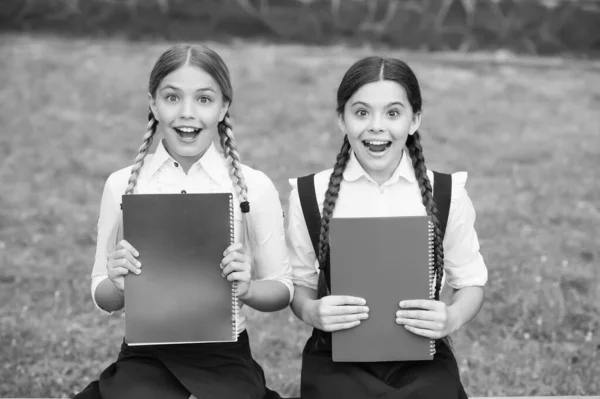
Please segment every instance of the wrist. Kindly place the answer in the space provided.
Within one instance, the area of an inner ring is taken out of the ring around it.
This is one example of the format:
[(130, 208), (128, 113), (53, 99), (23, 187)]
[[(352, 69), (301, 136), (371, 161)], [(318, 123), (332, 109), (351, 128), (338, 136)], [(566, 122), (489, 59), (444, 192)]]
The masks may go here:
[(247, 304), (248, 301), (251, 301), (254, 295), (254, 288), (253, 290), (254, 285), (252, 283), (252, 279), (248, 284), (248, 288), (245, 293), (241, 294), (243, 295), (238, 295), (238, 299), (239, 299), (245, 303)]
[(313, 318), (312, 316), (315, 312), (316, 307), (318, 302), (318, 298), (317, 300), (311, 299), (307, 299), (302, 308), (301, 317), (303, 321), (313, 327), (315, 327), (315, 323), (313, 322)]
[(123, 280), (123, 288), (119, 288), (119, 287), (116, 282), (111, 279), (108, 279), (111, 281), (113, 288), (114, 291), (117, 296), (124, 297), (124, 287), (125, 283)]
[(459, 330), (462, 326), (459, 309), (453, 304), (453, 305), (448, 306), (447, 310), (448, 318), (448, 323), (450, 331), (449, 333), (451, 334)]

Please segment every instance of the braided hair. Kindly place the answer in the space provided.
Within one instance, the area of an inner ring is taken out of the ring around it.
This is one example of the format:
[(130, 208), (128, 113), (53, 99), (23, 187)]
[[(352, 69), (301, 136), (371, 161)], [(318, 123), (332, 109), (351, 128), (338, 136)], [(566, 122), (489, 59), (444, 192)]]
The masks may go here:
[(147, 130), (143, 138), (143, 142), (139, 149), (134, 161), (134, 164), (132, 168), (125, 194), (133, 194), (137, 184), (137, 180), (141, 167), (143, 166), (144, 160), (152, 143), (156, 130), (158, 123), (154, 117), (153, 113), (150, 110), (148, 117), (149, 121), (147, 125)]
[[(405, 90), (414, 115), (422, 111), (422, 100), (418, 80), (409, 66), (399, 59), (372, 56), (361, 59), (351, 66), (344, 76), (337, 92), (337, 114), (343, 116), (345, 106), (348, 100), (363, 86), (370, 83), (385, 80), (393, 81), (401, 85)], [(438, 210), (433, 199), (432, 186), (427, 174), (419, 132), (415, 131), (412, 135), (408, 136), (406, 144), (412, 163), (420, 190), (423, 204), (434, 225), (434, 246), (436, 282), (434, 298), (438, 301), (443, 273), (444, 253), (442, 241), (442, 231), (438, 216)], [(321, 221), (320, 237), (318, 259), (321, 271), (318, 282), (317, 290), (319, 298), (329, 294), (324, 272), (329, 273), (329, 226), (339, 194), (342, 176), (350, 155), (350, 145), (346, 135), (343, 144), (330, 177), (329, 183), (325, 196)]]
[[(161, 82), (169, 74), (185, 65), (195, 66), (205, 71), (214, 79), (221, 89), (224, 101), (231, 105), (233, 94), (229, 71), (223, 60), (215, 51), (204, 45), (179, 44), (171, 47), (164, 52), (155, 63), (150, 75), (148, 92), (154, 97)], [(230, 172), (243, 215), (246, 215), (250, 210), (250, 205), (248, 201), (248, 188), (241, 168), (239, 155), (234, 139), (229, 113), (228, 111), (223, 120), (218, 126), (219, 134), (225, 157), (230, 161)], [(148, 117), (149, 121), (142, 143), (135, 158), (128, 184), (125, 194), (134, 194), (140, 171), (157, 129), (158, 122), (151, 111)], [(249, 223), (245, 223), (247, 229)]]

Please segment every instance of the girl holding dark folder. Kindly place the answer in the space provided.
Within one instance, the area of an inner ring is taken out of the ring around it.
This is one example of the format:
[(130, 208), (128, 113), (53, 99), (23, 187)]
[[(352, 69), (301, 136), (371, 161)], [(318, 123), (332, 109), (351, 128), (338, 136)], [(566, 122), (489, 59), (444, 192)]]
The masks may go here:
[[(338, 123), (343, 136), (343, 144), (333, 169), (290, 181), (292, 188), (289, 201), (287, 236), (295, 290), (291, 308), (299, 318), (315, 328), (304, 349), (301, 380), (301, 398), (306, 399), (347, 398), (446, 398), (467, 398), (460, 380), (457, 364), (446, 337), (463, 326), (477, 314), (483, 302), (483, 288), (487, 280), (487, 269), (480, 253), (477, 235), (474, 228), (475, 212), (465, 187), (467, 175), (463, 172), (445, 176), (446, 189), (434, 179), (434, 173), (426, 168), (418, 130), (421, 119), (421, 94), (415, 74), (404, 62), (391, 58), (369, 57), (356, 62), (345, 74), (337, 92)], [(330, 295), (329, 268), (329, 226), (332, 218), (413, 216), (429, 215), (435, 226), (435, 295), (433, 300), (416, 300), (398, 301), (397, 313), (388, 315), (399, 327), (436, 341), (434, 360), (377, 362), (336, 362), (332, 361), (331, 332), (355, 327), (369, 317), (369, 303), (359, 297)], [(439, 300), (443, 279), (451, 292), (446, 303)]]
[[(275, 311), (285, 308), (293, 297), (292, 272), (286, 248), (282, 212), (278, 194), (272, 182), (265, 174), (241, 164), (234, 138), (228, 109), (233, 97), (228, 69), (219, 55), (204, 45), (176, 45), (162, 54), (151, 71), (148, 94), (150, 109), (147, 131), (133, 165), (113, 173), (106, 182), (100, 208), (96, 254), (92, 274), (92, 298), (99, 309), (111, 313), (124, 308), (124, 275), (144, 273), (144, 266), (137, 260), (139, 253), (132, 245), (122, 239), (122, 216), (120, 205), (122, 195), (140, 193), (193, 193), (230, 192), (234, 194), (235, 243), (225, 250), (221, 264), (223, 278), (236, 283), (240, 309), (237, 342), (138, 346), (130, 346), (124, 341), (117, 360), (102, 372), (99, 379), (88, 385), (76, 398), (127, 398), (186, 399), (191, 397), (206, 398), (279, 398), (278, 394), (267, 389), (262, 369), (254, 360), (250, 351), (243, 304), (261, 311)], [(157, 132), (163, 135), (154, 155), (147, 152)], [(212, 140), (219, 136), (223, 154), (216, 148)]]

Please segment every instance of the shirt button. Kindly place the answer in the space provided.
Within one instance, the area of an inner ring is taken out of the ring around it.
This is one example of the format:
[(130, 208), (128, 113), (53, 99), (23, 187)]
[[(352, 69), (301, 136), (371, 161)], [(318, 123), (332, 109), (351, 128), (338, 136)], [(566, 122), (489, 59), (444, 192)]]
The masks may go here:
[(186, 194), (187, 193), (186, 190), (182, 190), (181, 192), (182, 194)]
[(174, 166), (177, 167), (180, 165), (176, 162), (174, 162)]

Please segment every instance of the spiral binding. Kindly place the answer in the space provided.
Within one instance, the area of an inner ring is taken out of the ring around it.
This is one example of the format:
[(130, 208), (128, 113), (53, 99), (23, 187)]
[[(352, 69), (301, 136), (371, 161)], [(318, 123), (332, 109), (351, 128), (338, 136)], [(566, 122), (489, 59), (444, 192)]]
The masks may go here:
[[(429, 292), (430, 299), (434, 299), (435, 297), (435, 246), (434, 248), (435, 232), (434, 225), (431, 220), (428, 223), (429, 254), (429, 283), (430, 287)], [(436, 350), (435, 347), (435, 340), (430, 340), (430, 354), (431, 356), (435, 355)]]
[[(232, 286), (232, 339), (237, 342), (237, 337), (239, 318), (239, 310), (237, 292), (237, 283), (233, 281)], [(233, 195), (229, 193), (229, 202), (230, 224), (230, 245), (235, 242), (234, 229), (234, 208)]]

